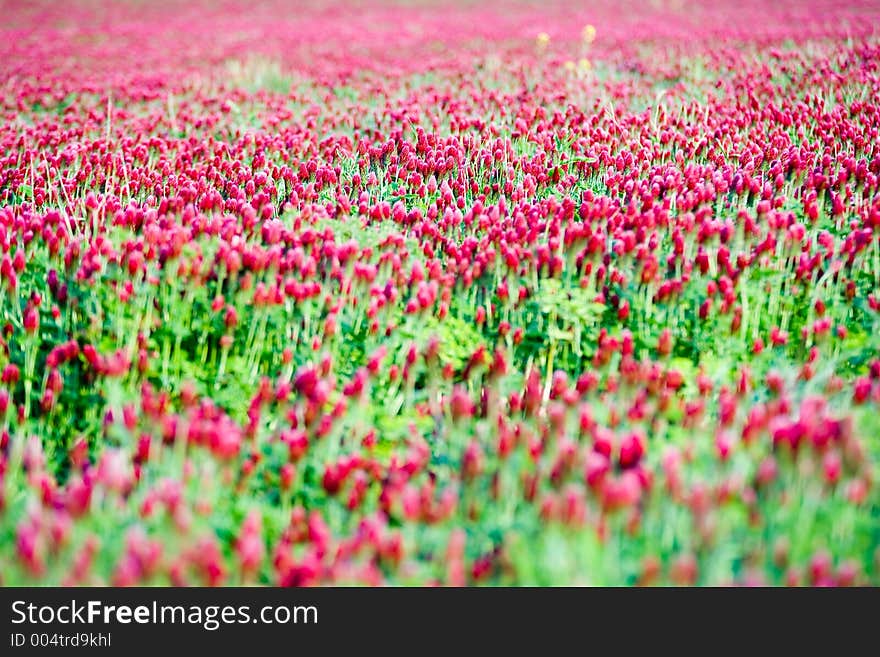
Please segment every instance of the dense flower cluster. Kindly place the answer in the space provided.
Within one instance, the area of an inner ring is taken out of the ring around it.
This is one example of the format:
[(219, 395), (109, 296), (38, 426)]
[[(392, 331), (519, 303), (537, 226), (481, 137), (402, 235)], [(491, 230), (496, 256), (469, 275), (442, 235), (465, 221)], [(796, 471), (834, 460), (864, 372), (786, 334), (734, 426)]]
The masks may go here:
[(880, 584), (880, 413), (880, 6), (873, 2), (656, 0), (648, 3), (360, 3), (357, 12), (332, 0), (308, 4), (193, 1), (139, 3), (7, 3), (0, 44), (0, 526), (0, 584), (80, 584)]

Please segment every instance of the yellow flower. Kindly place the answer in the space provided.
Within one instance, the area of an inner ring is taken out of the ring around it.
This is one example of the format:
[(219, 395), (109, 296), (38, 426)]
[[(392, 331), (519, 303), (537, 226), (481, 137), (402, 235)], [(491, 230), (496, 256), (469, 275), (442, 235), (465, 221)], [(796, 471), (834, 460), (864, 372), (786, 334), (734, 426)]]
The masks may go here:
[(550, 37), (548, 33), (542, 32), (537, 35), (536, 39), (536, 43), (539, 49), (542, 50), (546, 49), (550, 41)]
[(596, 28), (592, 24), (588, 24), (583, 27), (582, 33), (582, 38), (584, 42), (588, 45), (592, 43), (595, 39), (596, 33)]
[(575, 65), (574, 61), (570, 60), (566, 60), (564, 64), (564, 69), (565, 67), (566, 71), (573, 72), (575, 69)]
[(589, 59), (585, 58), (581, 58), (578, 63), (579, 68), (582, 72), (586, 72), (591, 71), (592, 65)]

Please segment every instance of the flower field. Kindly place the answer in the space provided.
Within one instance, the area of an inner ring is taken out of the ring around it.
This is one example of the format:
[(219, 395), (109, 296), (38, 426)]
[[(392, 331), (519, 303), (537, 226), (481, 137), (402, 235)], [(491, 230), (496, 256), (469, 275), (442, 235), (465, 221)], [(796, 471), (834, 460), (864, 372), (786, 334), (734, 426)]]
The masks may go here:
[(41, 2), (0, 2), (0, 494), (0, 585), (880, 585), (880, 3), (779, 0), (611, 2), (336, 2)]

